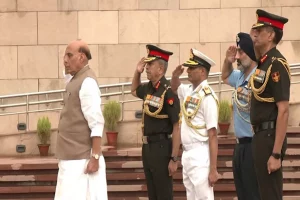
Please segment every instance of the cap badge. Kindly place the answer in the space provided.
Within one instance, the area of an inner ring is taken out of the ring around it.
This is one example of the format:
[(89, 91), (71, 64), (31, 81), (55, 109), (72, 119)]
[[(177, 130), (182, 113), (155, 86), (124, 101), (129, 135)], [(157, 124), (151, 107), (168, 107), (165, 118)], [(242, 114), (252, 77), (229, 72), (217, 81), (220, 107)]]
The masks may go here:
[(236, 35), (236, 42), (239, 43), (240, 41), (240, 39), (238, 35)]
[(190, 59), (193, 59), (194, 57), (194, 55), (192, 49), (190, 51)]

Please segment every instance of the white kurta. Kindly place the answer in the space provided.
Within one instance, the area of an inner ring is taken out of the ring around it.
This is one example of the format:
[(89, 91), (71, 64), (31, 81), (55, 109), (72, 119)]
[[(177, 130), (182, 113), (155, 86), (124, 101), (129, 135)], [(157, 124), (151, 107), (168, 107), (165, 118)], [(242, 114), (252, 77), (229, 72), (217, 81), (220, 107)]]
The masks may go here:
[[(184, 151), (182, 155), (183, 175), (183, 182), (186, 189), (187, 199), (190, 200), (213, 200), (214, 198), (213, 188), (209, 186), (208, 177), (210, 168), (210, 157), (208, 139), (208, 131), (209, 129), (218, 127), (218, 107), (214, 97), (217, 98), (217, 97), (211, 88), (212, 94), (206, 96), (202, 88), (208, 85), (207, 80), (204, 80), (194, 91), (192, 85), (185, 85), (181, 84), (177, 92), (182, 104), (188, 98), (192, 97), (194, 101), (199, 99), (199, 94), (202, 99), (199, 109), (194, 119), (191, 121), (193, 125), (201, 126), (205, 124), (207, 128), (196, 130), (188, 126), (183, 116), (182, 115), (181, 134), (181, 139)], [(193, 112), (193, 109), (187, 107), (187, 111)]]
[[(83, 174), (90, 159), (74, 160), (59, 160), (59, 170), (58, 174), (56, 190), (55, 195), (55, 200), (107, 200), (107, 192), (106, 169), (105, 161), (103, 156), (100, 156), (99, 161), (99, 170), (92, 174)], [(81, 108), (85, 118), (86, 119), (91, 130), (91, 137), (102, 137), (103, 133), (104, 124), (104, 120), (101, 109), (101, 99), (100, 97), (101, 93), (98, 86), (96, 81), (90, 77), (86, 77), (83, 82), (79, 94), (80, 99), (81, 103)], [(72, 76), (66, 74), (65, 79), (66, 85), (72, 78)]]

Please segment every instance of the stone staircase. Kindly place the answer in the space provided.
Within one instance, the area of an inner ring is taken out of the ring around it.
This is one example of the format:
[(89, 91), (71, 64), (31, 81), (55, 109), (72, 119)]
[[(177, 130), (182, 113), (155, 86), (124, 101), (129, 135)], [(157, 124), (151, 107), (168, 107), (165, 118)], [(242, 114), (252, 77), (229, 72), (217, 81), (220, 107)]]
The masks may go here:
[[(7, 157), (5, 158), (0, 158), (0, 199), (5, 199), (48, 200), (53, 199), (54, 195), (58, 169), (57, 160), (53, 157), (48, 157), (44, 158), (38, 157)], [(136, 200), (147, 199), (147, 189), (143, 172), (141, 158), (141, 147), (131, 148), (124, 148), (112, 149), (108, 146), (103, 152), (106, 161), (108, 189), (109, 200)], [(284, 200), (293, 200), (300, 199), (300, 129), (298, 128), (293, 130), (289, 130), (288, 137), (288, 144), (287, 155), (283, 163), (284, 179)], [(232, 169), (232, 159), (233, 149), (235, 142), (235, 138), (231, 136), (219, 137), (219, 147), (218, 168), (221, 178), (214, 188), (216, 200), (232, 200), (236, 198), (235, 187), (234, 188)], [(185, 189), (182, 183), (181, 165), (174, 177), (174, 199), (178, 200), (182, 200), (186, 199), (185, 194)]]

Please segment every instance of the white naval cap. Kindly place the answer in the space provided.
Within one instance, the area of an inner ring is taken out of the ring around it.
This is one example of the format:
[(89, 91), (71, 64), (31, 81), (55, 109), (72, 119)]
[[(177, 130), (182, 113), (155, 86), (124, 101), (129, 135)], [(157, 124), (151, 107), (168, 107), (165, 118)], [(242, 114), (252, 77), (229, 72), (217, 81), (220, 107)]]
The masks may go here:
[(214, 66), (215, 64), (215, 62), (210, 58), (201, 52), (193, 48), (190, 51), (190, 59), (182, 64), (184, 65), (182, 66), (191, 67), (196, 67), (201, 66), (207, 69), (210, 70), (211, 66)]

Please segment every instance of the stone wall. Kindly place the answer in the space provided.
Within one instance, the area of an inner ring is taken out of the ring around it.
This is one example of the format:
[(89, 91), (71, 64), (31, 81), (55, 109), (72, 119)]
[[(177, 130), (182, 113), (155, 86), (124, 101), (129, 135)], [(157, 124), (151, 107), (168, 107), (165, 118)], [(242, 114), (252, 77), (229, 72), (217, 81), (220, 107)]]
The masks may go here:
[[(72, 40), (80, 38), (90, 44), (91, 51), (93, 58), (90, 64), (97, 74), (100, 84), (106, 84), (130, 81), (137, 62), (141, 57), (146, 55), (145, 44), (152, 43), (174, 52), (169, 62), (168, 77), (177, 65), (188, 59), (190, 47), (197, 48), (215, 60), (216, 66), (212, 68), (212, 72), (220, 71), (227, 47), (235, 42), (235, 35), (240, 31), (249, 32), (251, 26), (256, 20), (255, 12), (258, 7), (289, 18), (289, 22), (285, 26), (283, 39), (278, 47), (286, 57), (290, 63), (300, 62), (300, 28), (299, 24), (300, 14), (300, 0), (249, 0), (245, 1), (237, 0), (0, 0), (0, 95), (61, 89), (64, 87), (62, 76), (64, 48)], [(18, 132), (16, 128), (18, 122), (24, 122), (25, 115), (14, 115), (7, 117), (0, 117), (1, 122), (0, 135)], [(140, 103), (125, 105), (125, 114), (128, 119), (133, 119), (135, 110), (139, 107)], [(46, 113), (30, 114), (29, 126), (32, 131), (36, 125), (37, 117)], [(54, 126), (57, 126), (58, 112), (52, 112), (50, 116)], [(22, 143), (22, 136), (12, 136), (17, 143)], [(299, 100), (294, 90), (292, 100)], [(130, 95), (125, 99), (131, 99)], [(8, 109), (0, 111), (6, 112)]]

